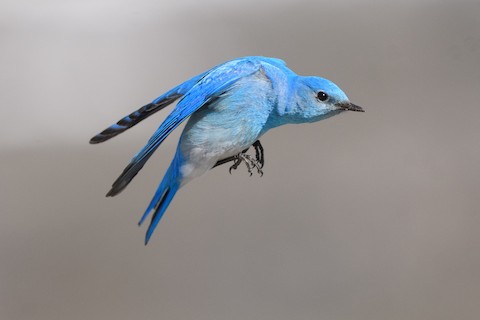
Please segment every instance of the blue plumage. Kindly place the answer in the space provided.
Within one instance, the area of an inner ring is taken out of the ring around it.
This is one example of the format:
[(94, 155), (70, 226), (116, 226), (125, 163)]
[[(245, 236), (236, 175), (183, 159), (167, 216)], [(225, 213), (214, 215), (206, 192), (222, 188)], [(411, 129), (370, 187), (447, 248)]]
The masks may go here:
[[(316, 77), (307, 77), (299, 76), (289, 69), (282, 60), (264, 57), (246, 57), (224, 63), (185, 82), (129, 115), (91, 139), (91, 143), (102, 142), (126, 130), (179, 98), (178, 104), (156, 131), (145, 146), (133, 159), (114, 183), (106, 196), (114, 196), (122, 191), (139, 171), (157, 148), (172, 131), (185, 120), (189, 119), (182, 134), (173, 160), (147, 209), (139, 222), (140, 225), (154, 209), (152, 220), (147, 232), (145, 243), (149, 241), (151, 235), (178, 189), (189, 181), (217, 165), (230, 161), (234, 161), (232, 168), (236, 168), (240, 162), (245, 162), (250, 172), (255, 168), (260, 173), (263, 166), (263, 150), (258, 140), (266, 131), (277, 126), (289, 123), (303, 123), (321, 120), (347, 110), (363, 111), (361, 108), (351, 103), (341, 89), (328, 80)], [(255, 159), (244, 152), (254, 143), (257, 154)], [(261, 149), (261, 158), (258, 153)]]

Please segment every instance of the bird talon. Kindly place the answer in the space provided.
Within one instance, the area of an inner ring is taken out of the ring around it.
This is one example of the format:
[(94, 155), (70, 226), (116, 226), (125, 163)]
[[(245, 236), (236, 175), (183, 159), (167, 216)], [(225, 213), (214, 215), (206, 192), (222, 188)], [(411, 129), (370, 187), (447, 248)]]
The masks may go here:
[(222, 159), (216, 162), (216, 164), (212, 168), (216, 167), (223, 164), (233, 161), (235, 163), (229, 168), (229, 172), (231, 175), (232, 170), (236, 170), (242, 161), (248, 162), (242, 156), (248, 156), (249, 158), (250, 168), (249, 173), (253, 174), (251, 168), (255, 167), (260, 175), (263, 176), (263, 171), (261, 170), (264, 166), (264, 150), (259, 140), (256, 140), (252, 145), (255, 151), (255, 159), (251, 156), (246, 154), (249, 148), (242, 150), (239, 154)]
[(240, 154), (236, 156), (234, 156), (234, 163), (229, 169), (229, 173), (232, 174), (232, 170), (236, 170), (242, 161), (242, 160), (239, 155), (240, 155)]
[(254, 159), (251, 155), (249, 155), (244, 152), (242, 152), (235, 156), (234, 155), (235, 161), (234, 159), (234, 164), (229, 168), (229, 172), (231, 175), (232, 170), (236, 170), (240, 164), (240, 163), (244, 162), (247, 168), (248, 173), (249, 173), (251, 177), (253, 174), (253, 169), (256, 169), (257, 173), (261, 176), (263, 176), (263, 172), (262, 169), (263, 165), (261, 161), (257, 158), (258, 159)]

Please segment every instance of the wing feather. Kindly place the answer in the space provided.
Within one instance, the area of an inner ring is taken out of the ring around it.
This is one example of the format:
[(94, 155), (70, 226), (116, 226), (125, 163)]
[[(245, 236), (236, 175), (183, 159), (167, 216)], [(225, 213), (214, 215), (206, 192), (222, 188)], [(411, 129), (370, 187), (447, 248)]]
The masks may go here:
[(242, 59), (231, 61), (216, 67), (207, 72), (199, 79), (197, 83), (190, 88), (180, 100), (175, 108), (160, 126), (149, 140), (142, 150), (135, 156), (113, 184), (111, 189), (106, 196), (114, 196), (121, 192), (130, 182), (141, 169), (150, 157), (159, 146), (172, 131), (193, 113), (203, 106), (207, 105), (215, 98), (229, 90), (235, 82), (244, 77), (251, 75), (260, 69), (260, 61), (253, 59)]

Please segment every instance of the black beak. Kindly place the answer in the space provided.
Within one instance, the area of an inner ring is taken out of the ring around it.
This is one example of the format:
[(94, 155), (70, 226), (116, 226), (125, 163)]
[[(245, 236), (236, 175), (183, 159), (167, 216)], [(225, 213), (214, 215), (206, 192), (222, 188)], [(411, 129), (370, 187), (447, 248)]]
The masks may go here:
[(362, 107), (361, 107), (349, 102), (346, 102), (342, 103), (337, 103), (336, 105), (338, 109), (352, 111), (361, 112), (365, 112)]

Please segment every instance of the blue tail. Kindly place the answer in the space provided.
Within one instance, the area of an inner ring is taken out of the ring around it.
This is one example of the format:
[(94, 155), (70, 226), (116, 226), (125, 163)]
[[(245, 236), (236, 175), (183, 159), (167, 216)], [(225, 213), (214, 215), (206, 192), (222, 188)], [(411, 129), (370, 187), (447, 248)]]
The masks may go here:
[(147, 217), (152, 210), (155, 210), (146, 234), (145, 241), (145, 245), (147, 245), (150, 238), (164, 213), (178, 190), (180, 186), (179, 182), (177, 178), (176, 158), (175, 158), (167, 171), (160, 184), (154, 196), (138, 224), (141, 225)]

